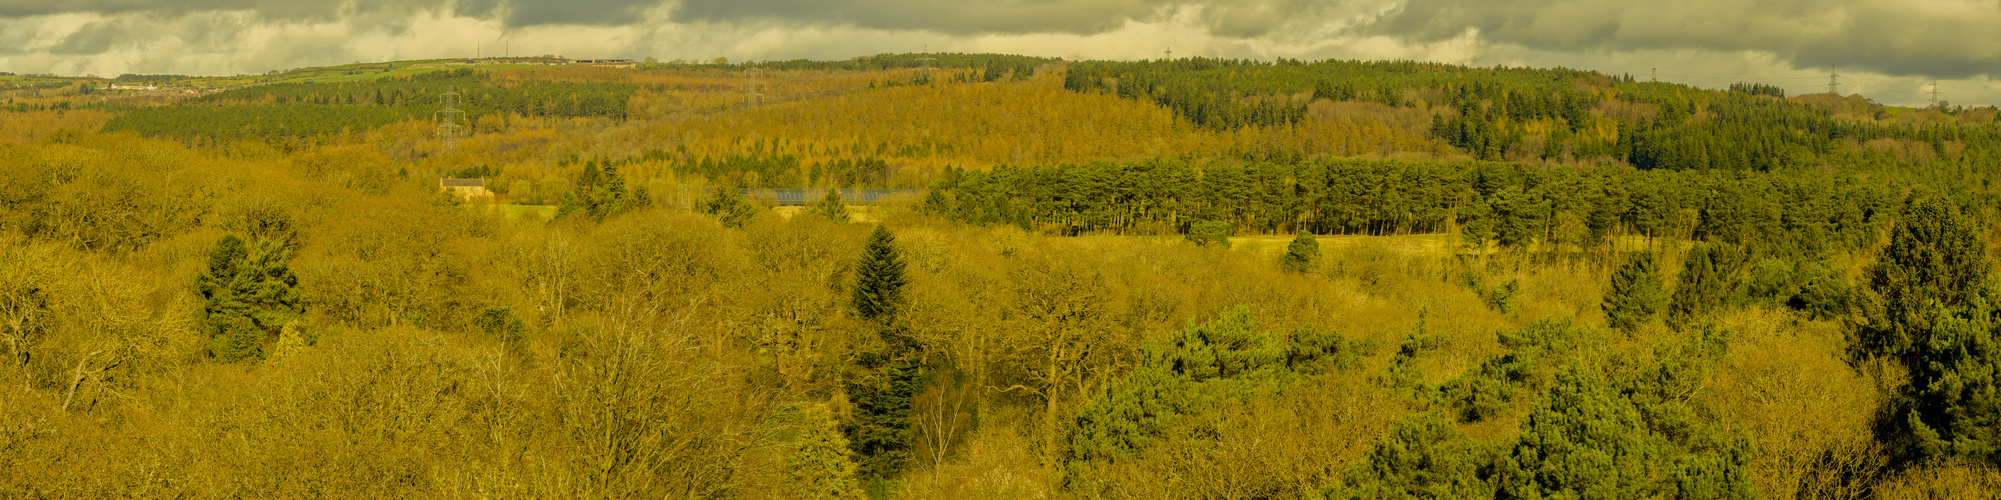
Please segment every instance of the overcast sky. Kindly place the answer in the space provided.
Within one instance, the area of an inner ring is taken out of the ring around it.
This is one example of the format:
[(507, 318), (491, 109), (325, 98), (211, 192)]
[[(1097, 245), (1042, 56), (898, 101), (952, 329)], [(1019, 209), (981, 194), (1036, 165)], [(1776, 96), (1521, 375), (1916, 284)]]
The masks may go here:
[(1717, 87), (1741, 80), (1777, 84), (1795, 94), (1827, 91), (1829, 74), (1839, 73), (1842, 93), (1861, 93), (1888, 104), (1925, 104), (1934, 79), (1944, 100), (1971, 105), (2001, 104), (2001, 0), (669, 0), (0, 0), (0, 72), (111, 76), (127, 73), (234, 74), (358, 62), (484, 55), (562, 55), (574, 58), (624, 58), (765, 60), (802, 58), (833, 59), (888, 52), (1003, 52), (1081, 59), (1159, 58), (1170, 47), (1176, 56), (1323, 59), (1413, 59), (1485, 66), (1560, 66)]

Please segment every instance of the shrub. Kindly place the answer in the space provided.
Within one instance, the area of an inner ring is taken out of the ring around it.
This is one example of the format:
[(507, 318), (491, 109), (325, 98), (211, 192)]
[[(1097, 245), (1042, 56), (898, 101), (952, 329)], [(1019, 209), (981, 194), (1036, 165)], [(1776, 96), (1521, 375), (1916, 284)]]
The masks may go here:
[(1226, 248), (1230, 246), (1229, 237), (1235, 232), (1229, 223), (1219, 221), (1201, 220), (1191, 223), (1185, 236), (1186, 240), (1193, 242), (1199, 246), (1207, 246), (1211, 244), (1216, 244)]
[(1320, 252), (1315, 235), (1301, 229), (1296, 235), (1295, 239), (1289, 244), (1287, 252), (1280, 259), (1280, 266), (1284, 271), (1296, 273), (1303, 273), (1311, 271), (1317, 267), (1320, 256)]

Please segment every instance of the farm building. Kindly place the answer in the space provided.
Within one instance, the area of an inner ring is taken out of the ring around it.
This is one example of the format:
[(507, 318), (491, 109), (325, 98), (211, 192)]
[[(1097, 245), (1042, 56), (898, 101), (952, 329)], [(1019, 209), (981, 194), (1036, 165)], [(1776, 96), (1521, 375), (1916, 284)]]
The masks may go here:
[(447, 179), (441, 179), (441, 191), (450, 193), (458, 199), (465, 202), (487, 202), (492, 201), (494, 194), (486, 188), (484, 178), (468, 179)]

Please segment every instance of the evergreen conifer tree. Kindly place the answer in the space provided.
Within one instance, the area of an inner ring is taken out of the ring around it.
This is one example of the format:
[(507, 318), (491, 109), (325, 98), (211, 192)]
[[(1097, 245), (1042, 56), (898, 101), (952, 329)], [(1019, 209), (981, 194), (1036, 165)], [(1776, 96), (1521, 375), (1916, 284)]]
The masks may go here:
[(902, 302), (902, 287), (906, 284), (905, 263), (896, 245), (894, 236), (884, 227), (879, 225), (871, 234), (857, 269), (857, 280), (852, 297), (853, 312), (861, 319), (887, 323), (897, 312)]
[(816, 404), (804, 409), (800, 414), (801, 434), (786, 463), (787, 481), (785, 498), (808, 500), (858, 500), (865, 497), (856, 475), (856, 468), (848, 440), (844, 437), (835, 418), (824, 404)]
[(1668, 310), (1670, 324), (1679, 329), (1702, 320), (1721, 309), (1733, 286), (1732, 278), (1738, 261), (1737, 253), (1730, 247), (1718, 244), (1708, 244), (1696, 247), (1688, 253)]
[(1908, 351), (1939, 309), (1963, 306), (1977, 293), (1988, 272), (1988, 267), (1977, 227), (1963, 215), (1950, 200), (1936, 194), (1915, 198), (1905, 208), (1877, 262), (1865, 271), (1868, 288), (1879, 302), (1870, 312), (1870, 322), (1857, 335), (1855, 348), (1864, 356), (1899, 356)]
[(860, 458), (860, 474), (873, 485), (883, 484), (898, 473), (909, 457), (911, 404), (923, 381), (923, 370), (915, 351), (916, 345), (895, 318), (903, 301), (902, 287), (906, 284), (905, 263), (891, 233), (879, 225), (871, 234), (857, 268), (857, 278), (852, 297), (853, 312), (858, 318), (875, 323), (881, 341), (874, 350), (858, 355), (858, 372), (846, 381), (845, 387), (856, 406), (853, 425), (847, 429), (850, 445)]
[[(855, 405), (853, 421), (846, 431), (850, 447), (859, 458), (858, 476), (873, 485), (896, 477), (911, 456), (910, 447), (912, 437), (910, 414), (915, 397), (924, 380), (924, 373), (914, 353), (904, 346), (891, 345), (887, 351), (864, 353), (860, 360), (860, 371), (847, 380), (844, 387)], [(883, 332), (884, 337), (891, 337), (890, 332)]]
[(1217, 244), (1227, 249), (1230, 245), (1229, 236), (1233, 233), (1233, 229), (1229, 223), (1220, 221), (1199, 220), (1191, 223), (1185, 237), (1189, 241), (1193, 242), (1200, 246), (1206, 246), (1210, 244)]
[(840, 196), (839, 190), (830, 188), (820, 201), (814, 205), (812, 212), (838, 223), (847, 223), (850, 219), (850, 215), (844, 202)]
[(232, 362), (256, 356), (260, 347), (255, 330), (249, 321), (251, 305), (247, 302), (251, 280), (244, 276), (248, 251), (241, 239), (234, 235), (227, 235), (220, 239), (210, 253), (207, 271), (199, 279), (199, 287), (205, 302), (202, 312), (204, 331), (209, 338), (209, 351), (212, 357), (223, 362)]
[(1288, 272), (1303, 273), (1311, 271), (1317, 267), (1320, 252), (1317, 240), (1314, 235), (1302, 229), (1296, 235), (1295, 239), (1289, 244), (1287, 252), (1280, 259), (1281, 268)]
[(1907, 458), (1961, 457), (2001, 465), (2001, 364), (2001, 304), (1989, 273), (1979, 229), (1948, 200), (1938, 194), (1915, 198), (1907, 205), (1878, 261), (1865, 272), (1875, 302), (1865, 309), (1870, 323), (1861, 326), (1850, 347), (1858, 357), (1887, 356), (1902, 362), (1909, 379), (1888, 402), (1883, 423), (1895, 431), (1890, 441)]
[(1667, 304), (1668, 296), (1663, 286), (1656, 259), (1652, 253), (1640, 253), (1631, 257), (1614, 272), (1602, 306), (1607, 325), (1617, 329), (1629, 331), (1653, 319)]
[(285, 325), (297, 320), (304, 312), (306, 300), (299, 287), (297, 275), (289, 269), (290, 250), (281, 243), (260, 239), (251, 253), (239, 238), (230, 234), (221, 239), (211, 251), (208, 270), (199, 278), (199, 288), (206, 302), (202, 312), (204, 329), (209, 337), (209, 352), (216, 359), (226, 363), (262, 357), (264, 343), (278, 334)]
[(743, 199), (736, 189), (728, 188), (715, 188), (710, 191), (710, 196), (696, 202), (694, 209), (698, 213), (714, 217), (726, 227), (733, 228), (741, 228), (748, 224), (756, 209)]

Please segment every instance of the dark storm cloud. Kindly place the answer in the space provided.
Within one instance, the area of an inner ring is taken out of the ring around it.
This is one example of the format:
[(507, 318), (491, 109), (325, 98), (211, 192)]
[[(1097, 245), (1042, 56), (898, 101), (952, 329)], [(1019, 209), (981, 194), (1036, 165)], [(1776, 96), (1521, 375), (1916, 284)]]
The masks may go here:
[(1121, 26), (1128, 21), (1151, 21), (1163, 17), (1170, 6), (1182, 2), (1167, 0), (859, 0), (837, 1), (807, 0), (683, 0), (671, 16), (678, 21), (730, 22), (750, 20), (775, 20), (811, 24), (835, 24), (887, 30), (925, 30), (951, 34), (1020, 33), (1062, 33), (1087, 34), (1104, 32)]
[(87, 24), (48, 49), (49, 53), (59, 55), (86, 55), (99, 54), (110, 50), (114, 44), (120, 40), (122, 29), (114, 23), (100, 23)]
[[(651, 0), (513, 0), (510, 4), (511, 12), (506, 21), (512, 27), (554, 24), (611, 25), (629, 25), (641, 21), (641, 15), (646, 9), (657, 6), (660, 2)], [(494, 4), (493, 10), (499, 10), (498, 4)], [(489, 2), (498, 2), (502, 0), (482, 0)]]
[(1435, 41), (1454, 38), (1473, 28), (1488, 42), (1508, 43), (1551, 52), (1615, 52), (1684, 49), (1769, 52), (1798, 67), (1860, 69), (1888, 74), (1952, 77), (1992, 74), (2001, 62), (2001, 32), (1993, 28), (2001, 21), (2001, 3), (1993, 0), (1850, 1), (1800, 0), (1693, 0), (1669, 2), (1640, 2), (1617, 0), (1409, 0), (1369, 26), (1367, 31), (1409, 41)]
[(146, 12), (176, 15), (201, 12), (250, 10), (265, 19), (329, 21), (353, 14), (375, 15), (386, 14), (405, 14), (446, 5), (447, 0), (176, 0), (0, 0), (0, 18), (69, 13), (88, 13), (111, 14)]
[[(675, 22), (739, 23), (776, 21), (787, 24), (817, 26), (848, 26), (886, 30), (920, 30), (954, 35), (1044, 33), (1095, 34), (1117, 29), (1129, 22), (1158, 21), (1184, 7), (1199, 7), (1204, 24), (1217, 36), (1246, 38), (1260, 36), (1329, 2), (1309, 0), (678, 0), (252, 0), (0, 0), (0, 18), (83, 12), (103, 14), (152, 13), (171, 15), (218, 11), (252, 11), (261, 19), (327, 21), (358, 15), (372, 17), (403, 14), (450, 5), (454, 14), (481, 19), (501, 18), (508, 27), (575, 24), (580, 25), (619, 26), (640, 23), (646, 10), (673, 3), (672, 18)], [(79, 40), (79, 49), (86, 48), (91, 40)]]

